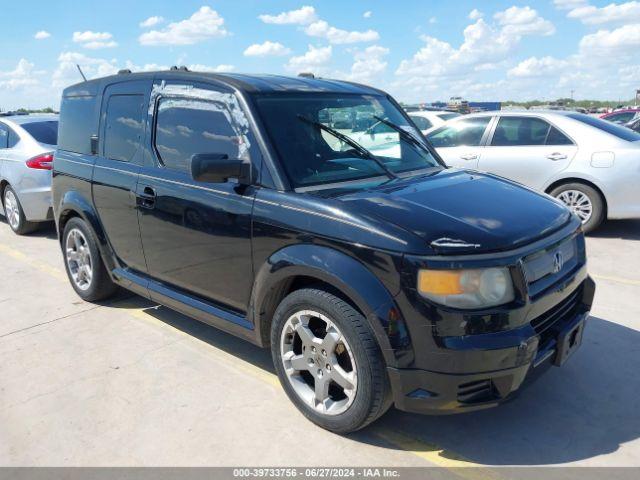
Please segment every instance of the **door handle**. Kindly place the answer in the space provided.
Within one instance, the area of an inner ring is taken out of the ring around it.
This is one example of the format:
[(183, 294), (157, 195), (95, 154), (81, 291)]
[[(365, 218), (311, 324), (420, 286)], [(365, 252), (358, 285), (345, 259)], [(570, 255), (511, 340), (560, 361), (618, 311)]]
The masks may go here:
[(137, 193), (136, 197), (137, 201), (137, 205), (143, 208), (149, 209), (153, 209), (155, 207), (156, 197), (156, 191), (151, 187), (145, 186), (141, 192)]
[(476, 154), (464, 154), (460, 156), (461, 159), (470, 161), (472, 160), (476, 160), (478, 159), (478, 155)]
[(568, 155), (557, 152), (547, 155), (547, 158), (554, 161), (562, 160), (567, 158), (567, 156)]

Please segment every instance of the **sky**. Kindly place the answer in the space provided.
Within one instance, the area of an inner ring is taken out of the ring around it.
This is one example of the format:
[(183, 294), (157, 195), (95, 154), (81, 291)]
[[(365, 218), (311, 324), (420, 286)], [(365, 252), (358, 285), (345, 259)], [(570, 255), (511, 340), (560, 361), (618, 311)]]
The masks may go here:
[(471, 101), (546, 100), (572, 96), (577, 99), (631, 99), (640, 87), (640, 1), (556, 0), (503, 1), (431, 0), (272, 0), (197, 0), (21, 1), (2, 1), (2, 5), (0, 72), (0, 109), (58, 107), (62, 88), (82, 80), (75, 66), (79, 63), (88, 78), (109, 75), (124, 67), (135, 71), (165, 69), (173, 65), (187, 65), (191, 70), (295, 75), (302, 72), (369, 84), (388, 91), (399, 100), (410, 103), (443, 100), (460, 95)]

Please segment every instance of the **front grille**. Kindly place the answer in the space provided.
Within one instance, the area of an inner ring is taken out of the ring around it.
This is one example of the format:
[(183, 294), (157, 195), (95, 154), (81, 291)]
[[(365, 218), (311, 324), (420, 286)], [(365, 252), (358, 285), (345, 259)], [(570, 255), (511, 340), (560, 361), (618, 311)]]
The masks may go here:
[(533, 300), (543, 295), (550, 289), (569, 277), (585, 264), (585, 253), (584, 238), (581, 234), (564, 240), (528, 256), (522, 259), (521, 266), (527, 285), (529, 296)]
[(565, 299), (541, 315), (531, 321), (531, 325), (540, 338), (539, 345), (544, 345), (557, 333), (555, 327), (565, 319), (570, 318), (576, 315), (580, 304), (582, 289), (578, 288)]
[(462, 403), (478, 403), (492, 400), (496, 398), (497, 393), (490, 378), (462, 384), (458, 388), (458, 401)]

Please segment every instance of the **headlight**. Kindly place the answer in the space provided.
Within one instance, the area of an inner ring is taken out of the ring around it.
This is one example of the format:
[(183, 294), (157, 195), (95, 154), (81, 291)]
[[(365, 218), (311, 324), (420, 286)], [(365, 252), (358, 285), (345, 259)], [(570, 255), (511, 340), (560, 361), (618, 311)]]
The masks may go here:
[(467, 309), (478, 309), (501, 305), (510, 302), (515, 298), (512, 280), (508, 268), (497, 268), (458, 270), (420, 270), (418, 274), (418, 290), (420, 294), (436, 303), (454, 308)]

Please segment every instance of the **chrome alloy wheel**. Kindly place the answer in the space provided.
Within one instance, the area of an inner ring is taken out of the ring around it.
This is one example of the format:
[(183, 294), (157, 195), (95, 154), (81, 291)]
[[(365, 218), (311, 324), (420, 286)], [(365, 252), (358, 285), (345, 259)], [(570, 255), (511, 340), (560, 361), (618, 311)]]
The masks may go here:
[(19, 229), (20, 219), (20, 212), (17, 200), (12, 190), (7, 189), (5, 193), (4, 203), (6, 219), (10, 226), (15, 230)]
[(593, 212), (593, 207), (591, 199), (585, 194), (577, 190), (567, 190), (560, 193), (557, 197), (562, 202), (575, 214), (580, 218), (583, 224), (587, 223), (591, 217)]
[(326, 316), (315, 311), (305, 310), (294, 313), (286, 322), (281, 333), (280, 350), (281, 358), (287, 378), (299, 398), (319, 413), (329, 415), (337, 415), (346, 411), (354, 401), (357, 389), (357, 368), (354, 356), (348, 343), (336, 325), (329, 320)]
[(65, 244), (66, 250), (66, 259), (68, 268), (74, 282), (77, 287), (82, 290), (86, 290), (90, 287), (93, 275), (93, 264), (88, 243), (83, 233), (78, 228), (74, 228), (69, 231)]

